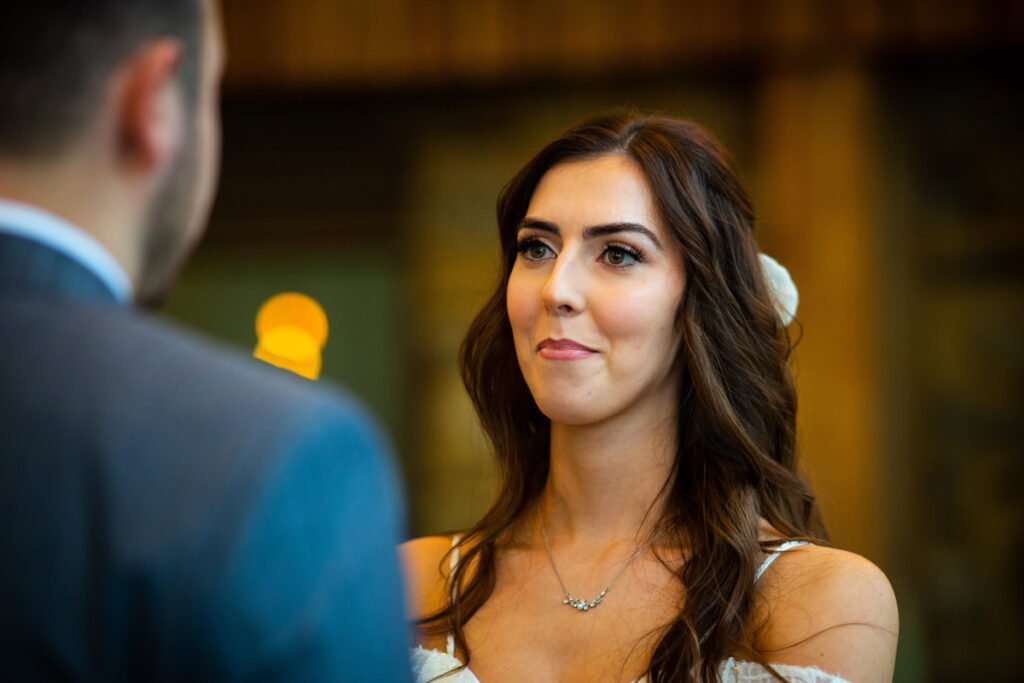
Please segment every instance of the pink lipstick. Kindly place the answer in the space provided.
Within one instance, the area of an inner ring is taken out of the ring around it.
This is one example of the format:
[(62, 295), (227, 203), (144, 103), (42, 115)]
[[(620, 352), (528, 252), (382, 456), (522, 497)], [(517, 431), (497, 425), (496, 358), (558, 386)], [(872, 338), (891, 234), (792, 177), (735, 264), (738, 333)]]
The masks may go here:
[(590, 348), (571, 340), (561, 339), (551, 339), (549, 338), (542, 341), (538, 346), (539, 355), (543, 358), (551, 360), (580, 360), (591, 356), (597, 353), (596, 350)]

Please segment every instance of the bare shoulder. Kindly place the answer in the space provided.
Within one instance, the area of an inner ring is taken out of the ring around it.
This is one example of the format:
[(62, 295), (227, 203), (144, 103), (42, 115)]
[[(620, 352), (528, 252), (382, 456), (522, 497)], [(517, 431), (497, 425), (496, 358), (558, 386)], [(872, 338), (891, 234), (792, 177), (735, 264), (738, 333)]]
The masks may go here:
[(416, 538), (399, 545), (399, 556), (405, 577), (407, 602), (410, 618), (416, 619), (433, 612), (445, 605), (445, 584), (448, 574), (448, 565), (444, 558), (452, 546), (452, 535), (442, 535)]
[(760, 601), (755, 610), (755, 618), (762, 627), (754, 644), (773, 662), (816, 667), (858, 683), (892, 680), (899, 624), (896, 599), (889, 581), (881, 570), (865, 558), (846, 551), (817, 546), (803, 546), (783, 552), (766, 572), (759, 584)]

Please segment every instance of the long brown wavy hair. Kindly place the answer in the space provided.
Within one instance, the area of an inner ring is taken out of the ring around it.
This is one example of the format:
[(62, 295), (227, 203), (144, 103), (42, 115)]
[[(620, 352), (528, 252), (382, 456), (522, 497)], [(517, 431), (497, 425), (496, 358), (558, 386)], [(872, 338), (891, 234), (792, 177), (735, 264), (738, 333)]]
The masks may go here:
[(797, 472), (795, 431), (796, 397), (788, 365), (792, 344), (773, 302), (758, 257), (752, 204), (725, 149), (706, 131), (691, 121), (619, 112), (585, 121), (543, 148), (509, 182), (499, 196), (497, 214), (503, 262), (501, 282), (469, 328), (460, 353), (462, 377), (500, 466), (500, 488), (492, 507), (458, 541), (462, 559), (448, 580), (447, 605), (418, 622), (427, 635), (452, 634), (466, 666), (471, 656), (463, 628), (494, 591), (497, 553), (502, 541), (540, 497), (548, 477), (550, 423), (533, 400), (518, 365), (506, 305), (506, 289), (517, 255), (516, 234), (537, 185), (548, 170), (561, 163), (617, 153), (637, 162), (645, 175), (661, 215), (683, 258), (686, 283), (677, 318), (683, 376), (678, 402), (678, 444), (673, 470), (663, 490), (664, 505), (655, 533), (686, 552), (686, 562), (672, 569), (685, 590), (685, 605), (659, 633), (647, 672), (653, 682), (718, 679), (718, 663), (733, 654), (764, 663), (752, 644), (758, 625), (751, 623), (756, 592), (755, 573), (771, 543), (759, 541), (759, 522), (762, 517), (785, 537), (828, 542), (811, 488)]

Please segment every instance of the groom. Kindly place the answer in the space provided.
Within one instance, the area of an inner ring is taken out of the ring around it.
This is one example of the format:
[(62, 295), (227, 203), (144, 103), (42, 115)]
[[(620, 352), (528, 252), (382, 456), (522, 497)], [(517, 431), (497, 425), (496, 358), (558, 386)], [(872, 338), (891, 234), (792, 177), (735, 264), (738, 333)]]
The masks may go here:
[(218, 85), (224, 54), (213, 0), (35, 0), (0, 3), (0, 679), (92, 681), (404, 681), (409, 676), (400, 582), (395, 554), (402, 514), (391, 461), (373, 426), (348, 398), (217, 349), (133, 309), (133, 303), (158, 299), (201, 232), (215, 184), (219, 144)]

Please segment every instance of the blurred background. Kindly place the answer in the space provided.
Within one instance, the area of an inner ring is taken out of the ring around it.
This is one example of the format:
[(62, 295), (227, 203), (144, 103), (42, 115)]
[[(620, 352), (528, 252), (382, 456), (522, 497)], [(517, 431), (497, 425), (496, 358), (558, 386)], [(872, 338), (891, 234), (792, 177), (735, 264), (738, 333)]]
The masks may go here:
[(501, 187), (542, 144), (583, 116), (624, 105), (692, 118), (715, 132), (735, 156), (759, 208), (761, 247), (788, 266), (801, 290), (802, 339), (793, 359), (801, 402), (799, 425), (805, 467), (818, 492), (836, 544), (866, 555), (887, 571), (900, 601), (902, 623), (897, 681), (1019, 680), (1024, 620), (1024, 236), (1019, 214), (1024, 150), (1019, 79), (1024, 45), (1024, 2), (1001, 0), (222, 0), (229, 50), (225, 97), (223, 175), (210, 230), (165, 313), (251, 354), (258, 306), (277, 292), (300, 291), (320, 301), (331, 322), (323, 356), (323, 379), (343, 384), (372, 407), (394, 439), (410, 500), (410, 533), (417, 535), (467, 527), (493, 495), (493, 467), (457, 375), (455, 354), (469, 320), (497, 282), (498, 252), (493, 204)]

